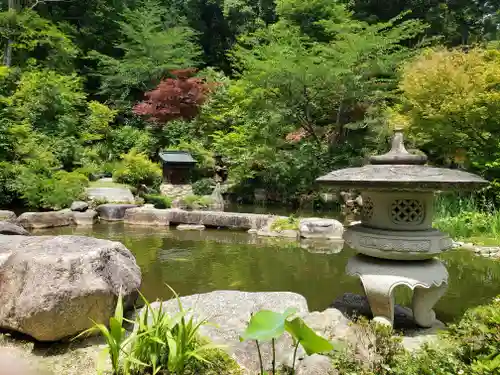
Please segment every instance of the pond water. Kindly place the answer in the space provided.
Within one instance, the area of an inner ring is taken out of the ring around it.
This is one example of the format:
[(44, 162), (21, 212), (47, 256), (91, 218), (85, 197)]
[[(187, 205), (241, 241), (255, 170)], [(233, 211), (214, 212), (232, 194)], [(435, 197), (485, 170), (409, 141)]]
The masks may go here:
[[(348, 292), (363, 294), (359, 279), (345, 275), (344, 269), (350, 256), (355, 253), (346, 247), (341, 253), (328, 255), (310, 253), (294, 241), (259, 238), (246, 233), (226, 230), (207, 230), (202, 232), (180, 231), (173, 229), (127, 226), (121, 223), (95, 225), (91, 228), (60, 228), (34, 232), (38, 234), (68, 234), (85, 235), (120, 241), (134, 253), (143, 273), (143, 292), (149, 300), (171, 298), (171, 291), (165, 286), (166, 282), (182, 295), (229, 289), (247, 291), (290, 291), (298, 293), (306, 297), (311, 310), (321, 310), (326, 308), (337, 298)], [(435, 307), (438, 318), (446, 322), (454, 321), (461, 317), (465, 309), (487, 302), (500, 293), (500, 262), (476, 256), (466, 250), (453, 250), (441, 256), (450, 274), (450, 285), (446, 294)], [(409, 305), (410, 293), (401, 287), (396, 293), (396, 302), (405, 305)]]

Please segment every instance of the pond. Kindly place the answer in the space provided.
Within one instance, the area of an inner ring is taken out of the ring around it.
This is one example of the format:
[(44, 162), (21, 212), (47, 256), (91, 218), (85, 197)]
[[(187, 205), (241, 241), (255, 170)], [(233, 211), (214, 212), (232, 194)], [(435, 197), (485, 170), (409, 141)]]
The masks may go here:
[[(267, 291), (293, 291), (306, 297), (311, 310), (324, 310), (337, 298), (348, 292), (362, 294), (361, 284), (357, 278), (345, 275), (344, 269), (349, 258), (355, 253), (347, 248), (337, 254), (315, 254), (301, 248), (298, 242), (254, 237), (244, 232), (224, 230), (207, 230), (202, 232), (180, 231), (173, 229), (127, 226), (122, 223), (98, 224), (90, 228), (68, 227), (34, 232), (38, 234), (76, 234), (120, 241), (134, 253), (143, 273), (143, 292), (149, 300), (171, 298), (171, 293), (165, 284), (169, 283), (181, 296), (218, 290)], [(500, 294), (500, 262), (476, 256), (465, 250), (453, 250), (441, 256), (450, 274), (450, 287), (435, 309), (439, 319), (446, 322), (456, 321), (467, 308), (481, 304)], [(396, 293), (396, 302), (409, 306), (410, 292), (401, 287)]]

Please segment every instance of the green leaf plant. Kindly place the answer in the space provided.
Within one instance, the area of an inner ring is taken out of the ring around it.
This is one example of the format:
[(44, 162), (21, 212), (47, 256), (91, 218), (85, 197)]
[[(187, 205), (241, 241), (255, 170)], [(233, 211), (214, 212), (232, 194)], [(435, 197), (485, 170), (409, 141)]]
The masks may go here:
[(125, 328), (123, 326), (124, 322), (127, 321), (124, 317), (123, 300), (120, 292), (114, 314), (109, 320), (109, 329), (106, 325), (92, 321), (94, 326), (81, 333), (72, 340), (99, 333), (104, 337), (107, 345), (103, 352), (108, 354), (109, 356), (112, 368), (112, 374), (116, 375), (120, 374), (120, 360), (122, 356), (126, 356), (127, 360), (138, 362), (137, 360), (129, 356), (125, 349), (137, 339), (138, 335), (135, 331), (131, 334), (127, 336)]
[(260, 343), (272, 341), (272, 375), (276, 375), (275, 343), (286, 331), (291, 335), (294, 343), (294, 352), (292, 366), (292, 374), (295, 374), (295, 366), (298, 347), (301, 345), (308, 355), (332, 351), (334, 347), (328, 340), (318, 335), (299, 317), (292, 318), (296, 311), (295, 309), (288, 309), (283, 313), (279, 313), (267, 310), (262, 310), (252, 315), (247, 328), (240, 338), (241, 341), (254, 340), (257, 348), (260, 366), (260, 374), (265, 375), (260, 347)]

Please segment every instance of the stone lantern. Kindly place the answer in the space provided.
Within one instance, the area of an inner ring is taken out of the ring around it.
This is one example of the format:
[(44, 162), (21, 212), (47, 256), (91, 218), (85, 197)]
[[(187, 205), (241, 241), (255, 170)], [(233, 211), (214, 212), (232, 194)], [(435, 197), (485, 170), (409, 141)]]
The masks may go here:
[(412, 306), (414, 318), (417, 324), (424, 327), (431, 327), (435, 321), (433, 307), (446, 291), (448, 280), (448, 273), (442, 262), (434, 257), (452, 247), (452, 240), (448, 235), (432, 228), (434, 195), (435, 191), (458, 190), (474, 190), (488, 182), (481, 178), (465, 171), (431, 167), (426, 165), (427, 156), (408, 153), (404, 146), (402, 131), (397, 130), (393, 138), (391, 151), (383, 155), (371, 157), (369, 164), (362, 167), (337, 170), (319, 178), (318, 182), (343, 189), (355, 189), (361, 192), (363, 203), (361, 214), (361, 223), (350, 227), (344, 233), (344, 241), (359, 254), (348, 261), (347, 274), (360, 277), (375, 320), (392, 326), (394, 318), (394, 299), (393, 292), (396, 286), (404, 285), (414, 290)]

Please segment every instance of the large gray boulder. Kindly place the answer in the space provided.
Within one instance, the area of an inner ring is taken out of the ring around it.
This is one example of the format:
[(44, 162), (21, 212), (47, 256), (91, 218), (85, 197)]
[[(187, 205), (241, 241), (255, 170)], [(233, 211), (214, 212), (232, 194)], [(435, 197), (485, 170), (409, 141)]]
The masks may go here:
[[(259, 370), (258, 354), (254, 342), (240, 342), (239, 337), (245, 330), (252, 313), (265, 309), (283, 313), (288, 307), (296, 308), (298, 315), (305, 317), (307, 323), (314, 329), (319, 329), (318, 333), (323, 334), (333, 326), (348, 327), (348, 320), (337, 310), (332, 309), (326, 313), (315, 313), (310, 316), (305, 298), (298, 294), (287, 292), (272, 292), (254, 293), (234, 291), (217, 291), (209, 293), (195, 295), (179, 298), (184, 309), (193, 309), (193, 313), (197, 319), (207, 318), (212, 324), (201, 327), (201, 334), (215, 343), (224, 345), (225, 350), (233, 357), (242, 368), (245, 374), (256, 374)], [(276, 355), (278, 365), (291, 365), (293, 357), (292, 338), (286, 334), (276, 342)], [(299, 373), (310, 375), (326, 375), (331, 372), (317, 372), (324, 369), (326, 365), (323, 357), (320, 361), (311, 360), (298, 362)], [(269, 368), (271, 361), (271, 346), (267, 344), (262, 344), (261, 349), (265, 365)], [(177, 301), (172, 300), (162, 303), (162, 309), (173, 315), (178, 311)], [(304, 359), (304, 352), (299, 350), (299, 359)], [(159, 308), (160, 303), (154, 303), (152, 308)], [(337, 333), (333, 332), (327, 336), (332, 336)], [(319, 371), (311, 371), (315, 367)]]
[(125, 187), (91, 187), (86, 189), (87, 195), (90, 200), (100, 201), (104, 201), (110, 203), (135, 203), (134, 197), (130, 189)]
[(332, 239), (341, 240), (343, 235), (344, 228), (342, 224), (338, 221), (333, 219), (317, 218), (306, 218), (300, 220), (299, 227), (300, 236), (303, 238), (326, 239)]
[(104, 204), (97, 207), (96, 209), (101, 219), (108, 221), (120, 221), (124, 220), (126, 211), (128, 209), (134, 208), (139, 206), (132, 204)]
[(0, 221), (2, 221), (15, 222), (16, 218), (16, 214), (12, 211), (6, 210), (0, 210)]
[(78, 226), (90, 226), (97, 222), (98, 218), (98, 214), (97, 211), (93, 210), (85, 210), (87, 211), (83, 212), (74, 211), (73, 214), (74, 223)]
[(169, 211), (165, 209), (157, 209), (153, 207), (148, 206), (146, 207), (140, 207), (130, 208), (126, 209), (124, 216), (124, 221), (126, 224), (146, 226), (169, 226)]
[(92, 320), (105, 323), (114, 312), (118, 296), (121, 290), (126, 308), (131, 307), (137, 296), (137, 291), (141, 283), (141, 273), (133, 255), (122, 243), (80, 236), (0, 236), (0, 254), (3, 258), (0, 267), (1, 292), (0, 297), (0, 328), (21, 332), (41, 341), (54, 341), (75, 335), (92, 326)]
[(73, 217), (73, 212), (68, 209), (63, 210), (47, 212), (26, 212), (20, 215), (17, 219), (17, 224), (27, 229), (39, 229), (56, 227), (67, 226), (74, 224)]
[(24, 228), (6, 221), (0, 221), (0, 234), (3, 235), (29, 235), (29, 231), (28, 233)]

